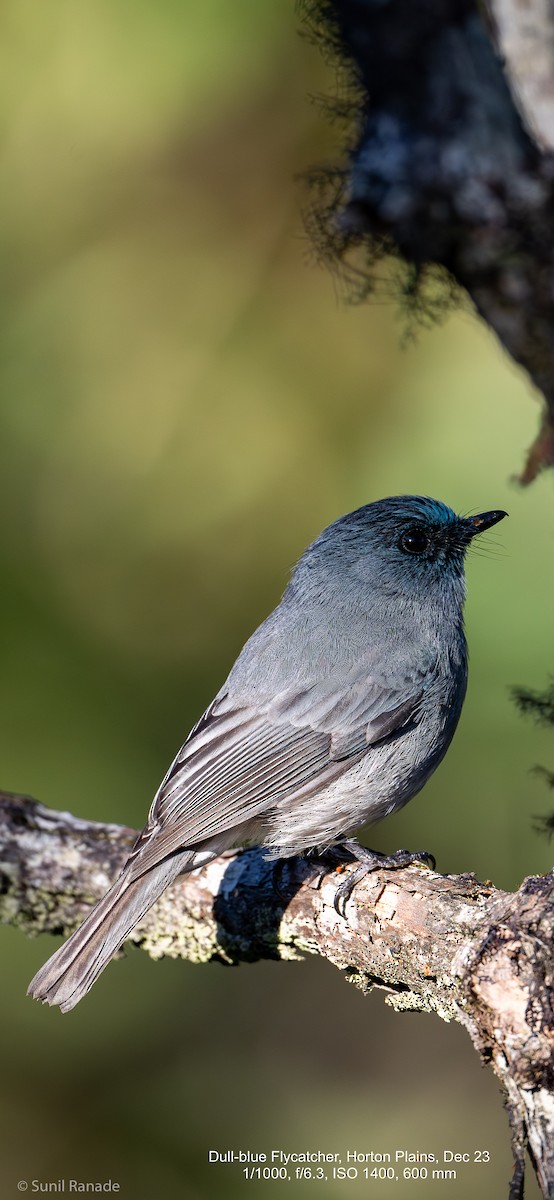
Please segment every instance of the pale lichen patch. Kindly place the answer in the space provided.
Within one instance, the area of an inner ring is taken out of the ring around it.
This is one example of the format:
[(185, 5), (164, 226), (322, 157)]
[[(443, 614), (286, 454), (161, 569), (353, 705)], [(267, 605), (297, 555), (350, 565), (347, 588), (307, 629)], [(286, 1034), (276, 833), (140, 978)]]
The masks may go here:
[(453, 1003), (449, 1004), (431, 993), (423, 994), (413, 991), (389, 992), (385, 998), (387, 1004), (394, 1008), (398, 1012), (408, 1011), (436, 1013), (442, 1019), (448, 1023), (457, 1017), (456, 1007)]

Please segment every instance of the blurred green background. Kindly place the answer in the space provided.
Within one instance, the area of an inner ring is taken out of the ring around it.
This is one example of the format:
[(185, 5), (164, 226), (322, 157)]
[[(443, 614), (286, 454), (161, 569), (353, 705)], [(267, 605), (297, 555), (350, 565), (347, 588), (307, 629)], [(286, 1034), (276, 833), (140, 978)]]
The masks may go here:
[[(304, 237), (297, 173), (335, 154), (337, 134), (308, 96), (334, 88), (333, 74), (299, 33), (293, 3), (172, 0), (6, 0), (0, 13), (1, 211), (0, 353), (1, 785), (80, 815), (141, 826), (156, 787), (176, 749), (225, 676), (245, 638), (278, 600), (297, 555), (327, 522), (361, 503), (400, 491), (436, 495), (460, 510), (505, 507), (510, 513), (488, 555), (470, 559), (467, 622), (471, 656), (470, 688), (460, 727), (447, 759), (417, 801), (370, 834), (377, 849), (428, 845), (443, 871), (471, 870), (508, 888), (551, 865), (550, 846), (533, 831), (533, 815), (549, 809), (548, 791), (530, 767), (554, 760), (549, 736), (519, 718), (508, 695), (511, 684), (542, 687), (551, 671), (554, 511), (551, 476), (522, 493), (509, 482), (535, 432), (539, 409), (525, 381), (471, 316), (462, 311), (403, 349), (403, 322), (393, 301), (348, 308)], [(324, 962), (255, 965), (234, 970), (151, 961), (136, 951), (111, 967), (85, 1003), (67, 1018), (25, 1000), (27, 981), (54, 946), (3, 929), (1, 1196), (15, 1197), (17, 1180), (116, 1179), (125, 1197), (207, 1198), (320, 1193), (319, 1184), (246, 1183), (238, 1167), (207, 1166), (208, 1149), (490, 1150), (491, 1165), (462, 1169), (455, 1183), (328, 1183), (323, 1196), (488, 1196), (503, 1194), (512, 1167), (506, 1122), (494, 1079), (482, 1071), (465, 1033), (434, 1018), (390, 1013), (379, 993), (366, 1000)]]

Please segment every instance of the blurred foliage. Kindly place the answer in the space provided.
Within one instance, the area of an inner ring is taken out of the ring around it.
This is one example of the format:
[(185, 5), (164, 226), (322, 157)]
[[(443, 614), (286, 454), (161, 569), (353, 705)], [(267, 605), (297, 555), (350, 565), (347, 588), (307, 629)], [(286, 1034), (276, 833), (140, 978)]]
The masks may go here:
[[(516, 704), (523, 714), (531, 716), (540, 724), (547, 727), (554, 726), (554, 680), (552, 677), (546, 689), (539, 692), (523, 688), (515, 688), (512, 693)], [(554, 810), (549, 812), (540, 814), (535, 819), (535, 830), (551, 839), (554, 834)], [(554, 788), (554, 773), (543, 766), (536, 766), (533, 771), (541, 777), (550, 788)]]
[[(383, 495), (409, 491), (436, 495), (463, 511), (505, 506), (511, 517), (468, 565), (471, 682), (460, 729), (445, 762), (419, 799), (370, 834), (377, 849), (427, 845), (444, 871), (471, 870), (507, 888), (550, 866), (550, 849), (533, 828), (533, 817), (549, 805), (548, 790), (529, 770), (551, 753), (549, 732), (522, 721), (509, 697), (510, 685), (542, 688), (551, 665), (554, 515), (550, 477), (523, 494), (508, 482), (534, 432), (537, 413), (525, 381), (466, 311), (407, 346), (385, 268), (379, 303), (353, 309), (343, 303), (330, 276), (318, 269), (302, 226), (300, 172), (333, 155), (334, 135), (309, 97), (335, 86), (324, 64), (300, 37), (293, 4), (125, 0), (6, 0), (0, 15), (0, 254), (0, 478), (2, 786), (85, 816), (142, 825), (153, 792), (188, 729), (217, 689), (246, 637), (280, 597), (293, 561), (312, 537), (339, 513)], [(208, 1149), (490, 1149), (491, 1167), (469, 1168), (448, 1189), (453, 1198), (497, 1194), (511, 1172), (507, 1127), (493, 1079), (481, 1071), (464, 1033), (430, 1018), (392, 1015), (378, 996), (365, 1000), (324, 963), (262, 964), (234, 971), (152, 962), (137, 953), (112, 966), (84, 1005), (68, 1018), (24, 1000), (26, 982), (53, 947), (3, 930), (2, 1195), (14, 1196), (17, 1179), (117, 1179), (124, 1197), (195, 1198), (274, 1194), (281, 1184), (246, 1184), (238, 1168), (207, 1167)], [(424, 1197), (428, 1183), (372, 1184), (372, 1196)], [(361, 1196), (361, 1183), (327, 1184), (328, 1196)], [(289, 1185), (288, 1194), (309, 1194), (304, 1183)]]

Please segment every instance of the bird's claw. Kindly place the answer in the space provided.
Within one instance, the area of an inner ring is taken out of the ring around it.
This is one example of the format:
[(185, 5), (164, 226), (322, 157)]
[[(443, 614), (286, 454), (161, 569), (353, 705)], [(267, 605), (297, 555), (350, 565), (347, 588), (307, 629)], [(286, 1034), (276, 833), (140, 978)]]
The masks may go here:
[(425, 850), (414, 852), (404, 849), (399, 850), (389, 855), (384, 855), (362, 846), (352, 840), (341, 842), (340, 848), (348, 850), (358, 865), (339, 886), (336, 890), (334, 900), (334, 908), (341, 917), (346, 918), (346, 905), (354, 889), (364, 876), (376, 870), (398, 869), (413, 864), (423, 864), (434, 871), (436, 865), (436, 861), (433, 855)]
[[(389, 855), (382, 854), (361, 845), (355, 841), (349, 839), (341, 842), (327, 851), (325, 856), (339, 857), (339, 863), (332, 869), (337, 873), (342, 873), (349, 864), (344, 852), (359, 863), (337, 887), (334, 898), (334, 908), (339, 915), (346, 919), (346, 905), (357, 884), (368, 874), (378, 870), (389, 870), (402, 868), (411, 865), (424, 865), (434, 871), (437, 864), (435, 858), (430, 852), (423, 850), (412, 852), (406, 849), (401, 849)], [(287, 904), (290, 898), (282, 889), (282, 879), (284, 870), (295, 858), (277, 859), (272, 878), (274, 891), (281, 902)], [(317, 891), (329, 870), (319, 861), (316, 865), (315, 875), (310, 885)], [(308, 851), (304, 857), (318, 859), (317, 851)]]

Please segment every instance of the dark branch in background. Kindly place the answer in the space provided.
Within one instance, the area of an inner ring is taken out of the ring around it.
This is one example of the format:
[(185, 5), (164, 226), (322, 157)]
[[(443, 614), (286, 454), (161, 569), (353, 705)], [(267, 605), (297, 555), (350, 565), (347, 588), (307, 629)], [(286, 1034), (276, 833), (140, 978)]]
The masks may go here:
[[(347, 920), (337, 915), (333, 902), (338, 881), (330, 873), (317, 888), (314, 883), (314, 866), (305, 860), (291, 860), (281, 871), (278, 896), (274, 887), (275, 864), (265, 861), (260, 851), (253, 850), (226, 856), (174, 883), (133, 933), (131, 940), (157, 959), (165, 955), (205, 963), (211, 961), (232, 964), (264, 958), (298, 959), (313, 953), (326, 958), (363, 992), (382, 987), (394, 1009), (434, 1012), (445, 1020), (458, 1020), (468, 1031), (484, 1063), (490, 1063), (506, 1093), (516, 1162), (510, 1197), (522, 1196), (524, 1155), (528, 1147), (544, 1197), (554, 1197), (554, 986), (552, 944), (554, 936), (554, 872), (544, 878), (528, 878), (516, 894), (502, 892), (470, 875), (444, 876), (419, 868), (375, 872), (360, 884), (347, 906)], [(135, 840), (135, 830), (80, 820), (45, 808), (29, 798), (0, 793), (0, 920), (31, 934), (45, 932), (69, 934), (109, 885)]]
[[(531, 716), (540, 724), (554, 726), (554, 679), (545, 692), (538, 692), (523, 688), (514, 688), (512, 692), (513, 697), (522, 714)], [(554, 811), (546, 816), (542, 815), (536, 817), (535, 826), (538, 832), (546, 833), (549, 838), (554, 835)], [(554, 788), (554, 773), (541, 766), (534, 767), (535, 773), (543, 777), (550, 788)]]
[[(414, 312), (424, 317), (444, 308), (456, 283), (462, 286), (514, 360), (523, 366), (546, 400), (542, 424), (520, 479), (529, 483), (543, 467), (554, 464), (554, 157), (530, 135), (519, 113), (529, 109), (528, 72), (514, 81), (515, 102), (493, 44), (521, 45), (511, 23), (497, 20), (506, 8), (517, 8), (510, 0), (489, 0), (490, 28), (484, 23), (482, 6), (467, 0), (304, 0), (302, 7), (308, 30), (339, 65), (349, 101), (339, 98), (340, 115), (349, 117), (343, 165), (312, 172), (313, 200), (308, 222), (322, 255), (346, 272), (358, 293), (370, 293), (377, 286), (376, 263), (389, 254), (405, 262), (402, 289)], [(546, 102), (538, 123), (546, 130), (550, 111)], [(531, 0), (524, 8), (542, 7), (544, 0)]]

